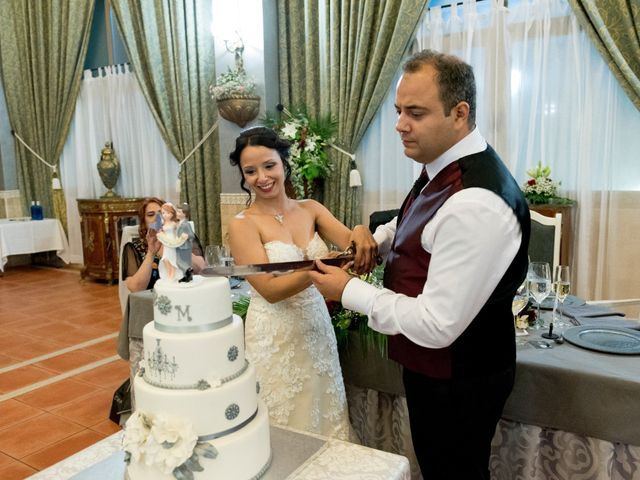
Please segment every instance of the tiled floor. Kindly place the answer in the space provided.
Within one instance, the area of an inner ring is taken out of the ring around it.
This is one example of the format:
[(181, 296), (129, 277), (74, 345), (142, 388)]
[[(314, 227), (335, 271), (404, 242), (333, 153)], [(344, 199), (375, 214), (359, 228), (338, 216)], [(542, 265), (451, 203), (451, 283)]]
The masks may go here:
[(90, 281), (81, 281), (78, 270), (29, 267), (9, 267), (0, 278), (0, 325), (4, 334), (0, 337), (0, 480), (23, 479), (118, 431), (119, 427), (108, 419), (113, 392), (128, 376), (128, 364), (116, 357), (116, 339), (113, 334), (118, 331), (121, 318), (117, 287)]

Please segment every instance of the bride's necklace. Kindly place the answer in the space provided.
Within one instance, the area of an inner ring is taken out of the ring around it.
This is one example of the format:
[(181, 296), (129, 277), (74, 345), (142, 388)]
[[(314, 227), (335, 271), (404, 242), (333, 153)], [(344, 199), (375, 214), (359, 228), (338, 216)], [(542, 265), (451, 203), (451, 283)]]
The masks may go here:
[(259, 207), (262, 213), (265, 215), (271, 216), (273, 218), (280, 224), (283, 225), (284, 219), (284, 213), (267, 213), (263, 211), (262, 207)]

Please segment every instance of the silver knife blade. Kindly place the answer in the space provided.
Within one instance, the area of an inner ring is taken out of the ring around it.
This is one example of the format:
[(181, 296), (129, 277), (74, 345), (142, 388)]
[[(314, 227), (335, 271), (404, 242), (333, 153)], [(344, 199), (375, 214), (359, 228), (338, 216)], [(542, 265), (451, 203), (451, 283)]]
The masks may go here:
[[(314, 269), (314, 260), (301, 260), (303, 261), (281, 262), (258, 264), (242, 265), (220, 266), (208, 266), (201, 270), (199, 274), (206, 277), (215, 276), (237, 276), (242, 277), (250, 275), (266, 273), (273, 273), (281, 274)], [(347, 255), (338, 257), (321, 259), (323, 263), (333, 266), (341, 267), (348, 262), (354, 259), (354, 255)]]

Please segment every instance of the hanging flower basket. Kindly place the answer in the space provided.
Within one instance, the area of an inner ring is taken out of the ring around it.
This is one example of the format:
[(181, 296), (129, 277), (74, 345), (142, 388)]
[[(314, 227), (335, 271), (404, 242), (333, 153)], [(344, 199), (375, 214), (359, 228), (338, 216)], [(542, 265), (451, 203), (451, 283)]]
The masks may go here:
[(242, 128), (248, 123), (257, 117), (260, 105), (260, 98), (256, 92), (256, 85), (252, 78), (248, 76), (245, 70), (242, 55), (245, 46), (240, 39), (231, 50), (227, 44), (227, 50), (235, 54), (235, 66), (217, 77), (215, 84), (209, 87), (212, 98), (216, 100), (220, 115), (225, 119), (237, 124)]
[(242, 128), (248, 123), (258, 116), (260, 105), (260, 96), (228, 96), (222, 97), (216, 99), (217, 106), (220, 114), (223, 118), (236, 124)]

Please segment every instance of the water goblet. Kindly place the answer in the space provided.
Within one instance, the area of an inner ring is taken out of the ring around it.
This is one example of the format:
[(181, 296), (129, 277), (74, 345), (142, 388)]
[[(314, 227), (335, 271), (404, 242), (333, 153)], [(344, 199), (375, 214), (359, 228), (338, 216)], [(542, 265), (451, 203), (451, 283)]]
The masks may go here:
[(529, 266), (528, 276), (529, 290), (530, 294), (535, 300), (537, 304), (537, 319), (535, 328), (538, 329), (544, 326), (540, 313), (540, 304), (547, 298), (551, 291), (551, 279), (549, 263), (545, 262), (532, 262)]
[(216, 265), (217, 261), (217, 254), (216, 250), (217, 246), (215, 245), (207, 245), (205, 248), (205, 262), (207, 266), (212, 266)]

